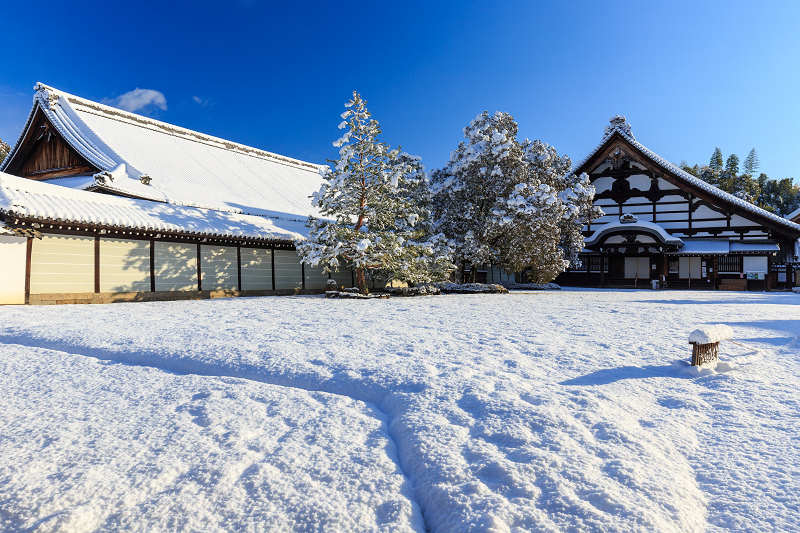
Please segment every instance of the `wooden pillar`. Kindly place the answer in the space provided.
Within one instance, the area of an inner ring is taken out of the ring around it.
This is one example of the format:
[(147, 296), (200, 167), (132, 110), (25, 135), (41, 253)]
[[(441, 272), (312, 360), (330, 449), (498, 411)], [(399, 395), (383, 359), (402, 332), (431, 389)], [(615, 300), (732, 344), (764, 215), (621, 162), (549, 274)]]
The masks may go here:
[(202, 291), (201, 258), (201, 245), (199, 242), (197, 245), (197, 276), (198, 278), (197, 283), (198, 291)]
[(242, 286), (241, 269), (242, 271), (241, 262), (241, 246), (237, 244), (237, 290), (240, 291), (242, 290)]
[(25, 284), (25, 305), (30, 303), (31, 271), (32, 259), (32, 247), (33, 237), (28, 237), (26, 245), (26, 261)]
[(94, 292), (99, 294), (100, 290), (100, 240), (99, 236), (95, 236), (94, 243)]
[(275, 263), (275, 247), (271, 247), (271, 266), (272, 286), (272, 290), (276, 290), (276, 286)]
[(151, 288), (151, 292), (156, 292), (156, 283), (155, 260), (155, 240), (151, 238), (150, 243), (150, 274)]

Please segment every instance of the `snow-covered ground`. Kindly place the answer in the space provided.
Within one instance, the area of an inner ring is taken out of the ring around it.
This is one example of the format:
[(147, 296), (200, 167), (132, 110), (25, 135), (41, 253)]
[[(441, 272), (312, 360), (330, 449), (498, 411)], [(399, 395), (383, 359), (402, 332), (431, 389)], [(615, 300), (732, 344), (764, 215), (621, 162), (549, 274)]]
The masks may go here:
[[(800, 531), (800, 294), (567, 290), (494, 295), (459, 295), (365, 301), (286, 297), (82, 306), (0, 307), (0, 527), (5, 531), (183, 530), (188, 531), (683, 531)], [(702, 325), (731, 325), (737, 345), (723, 340), (718, 368), (690, 369), (688, 334)]]

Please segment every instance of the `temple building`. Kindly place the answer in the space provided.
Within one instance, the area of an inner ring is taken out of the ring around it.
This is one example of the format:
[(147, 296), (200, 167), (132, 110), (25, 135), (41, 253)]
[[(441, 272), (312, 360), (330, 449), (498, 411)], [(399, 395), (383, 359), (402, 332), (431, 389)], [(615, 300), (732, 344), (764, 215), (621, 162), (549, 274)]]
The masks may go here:
[(656, 282), (660, 287), (747, 290), (790, 288), (796, 284), (794, 274), (800, 254), (800, 212), (796, 213), (795, 221), (780, 217), (710, 185), (657, 155), (637, 141), (624, 117), (612, 118), (601, 142), (572, 172), (588, 174), (596, 190), (594, 204), (602, 209), (604, 215), (584, 227), (585, 247), (581, 266), (562, 274), (556, 281), (565, 285), (647, 287)]
[[(294, 244), (305, 237), (307, 215), (316, 214), (309, 198), (322, 184), (318, 166), (216, 138), (80, 98), (37, 83), (32, 108), (22, 133), (0, 167), (0, 303), (48, 303), (99, 302), (321, 292), (329, 276), (300, 263)], [(343, 283), (351, 284), (352, 271), (339, 273)]]

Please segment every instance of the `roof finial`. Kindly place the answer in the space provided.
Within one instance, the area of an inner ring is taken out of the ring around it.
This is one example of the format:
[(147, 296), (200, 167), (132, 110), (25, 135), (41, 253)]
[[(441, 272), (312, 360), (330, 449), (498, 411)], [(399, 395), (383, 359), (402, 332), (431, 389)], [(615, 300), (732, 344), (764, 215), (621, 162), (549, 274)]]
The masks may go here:
[(635, 140), (635, 137), (633, 137), (630, 124), (628, 124), (624, 116), (617, 115), (609, 119), (610, 123), (605, 129), (605, 136), (611, 135), (614, 131), (618, 131), (622, 134), (631, 138)]
[(39, 100), (47, 109), (50, 109), (57, 104), (60, 97), (60, 95), (55, 92), (49, 87), (41, 83), (37, 83), (33, 89), (37, 91), (34, 98)]

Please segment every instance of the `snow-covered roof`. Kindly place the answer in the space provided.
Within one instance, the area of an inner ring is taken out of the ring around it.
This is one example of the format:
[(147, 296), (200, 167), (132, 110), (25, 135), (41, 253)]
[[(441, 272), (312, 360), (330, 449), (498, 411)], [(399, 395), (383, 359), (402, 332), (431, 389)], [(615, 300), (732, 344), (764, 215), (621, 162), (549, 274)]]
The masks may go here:
[[(318, 190), (322, 182), (317, 165), (289, 158), (168, 124), (71, 95), (40, 83), (35, 88), (34, 104), (25, 129), (0, 169), (4, 171), (31, 124), (37, 109), (41, 110), (66, 142), (90, 163), (102, 171), (92, 179), (88, 177), (78, 186), (116, 192), (129, 196), (174, 204), (216, 210), (303, 220), (309, 215), (319, 214), (311, 204), (310, 195)], [(65, 181), (53, 180), (58, 185), (68, 185)], [(74, 181), (67, 186), (76, 186)]]
[(264, 217), (182, 206), (77, 190), (14, 176), (0, 172), (0, 214), (7, 216), (25, 218), (51, 222), (94, 225), (103, 227), (188, 234), (201, 236), (222, 237), (275, 241), (296, 241), (305, 239), (307, 230), (302, 222), (271, 219)]
[(760, 252), (771, 253), (780, 251), (780, 247), (776, 244), (766, 243), (753, 243), (730, 241), (730, 253), (756, 253)]
[(585, 246), (590, 247), (596, 244), (603, 236), (616, 233), (627, 232), (644, 233), (649, 234), (656, 238), (661, 242), (665, 244), (681, 247), (684, 243), (680, 238), (670, 235), (664, 228), (657, 224), (645, 221), (627, 222), (619, 221), (605, 224), (589, 238), (585, 239)]
[(618, 115), (610, 119), (610, 124), (606, 126), (603, 138), (596, 148), (591, 151), (569, 174), (573, 174), (584, 165), (601, 150), (605, 147), (610, 138), (616, 133), (632, 145), (655, 163), (688, 184), (722, 200), (735, 205), (745, 210), (772, 221), (796, 232), (800, 231), (800, 225), (756, 206), (718, 188), (688, 173), (677, 166), (656, 154), (638, 142), (632, 134), (631, 129), (624, 116)]
[(768, 254), (780, 251), (779, 245), (767, 243), (754, 243), (731, 241), (727, 239), (684, 239), (684, 245), (679, 250), (672, 252), (667, 252), (667, 255), (726, 255), (732, 253)]
[(668, 254), (675, 255), (698, 255), (702, 254), (713, 255), (724, 255), (730, 252), (729, 240), (725, 239), (701, 240), (696, 240), (686, 239), (683, 246), (680, 250), (673, 252), (668, 252)]
[(798, 209), (792, 212), (785, 217), (788, 220), (792, 221), (796, 218), (800, 217), (800, 208), (798, 208)]

